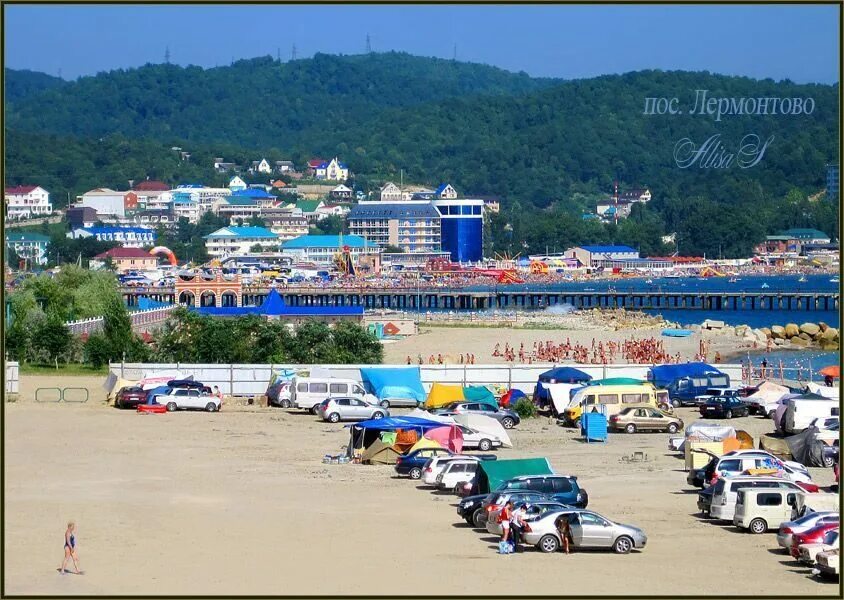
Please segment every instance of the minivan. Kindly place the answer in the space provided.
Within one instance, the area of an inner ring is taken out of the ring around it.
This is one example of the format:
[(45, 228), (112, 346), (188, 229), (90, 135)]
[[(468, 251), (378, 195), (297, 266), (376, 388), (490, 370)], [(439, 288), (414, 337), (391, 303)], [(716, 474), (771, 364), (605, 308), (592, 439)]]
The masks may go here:
[(780, 477), (755, 476), (721, 477), (716, 483), (713, 490), (713, 495), (709, 510), (710, 515), (713, 519), (732, 521), (735, 512), (737, 492), (742, 489), (767, 488), (777, 488), (789, 490), (803, 491), (796, 483)]
[(336, 397), (352, 397), (373, 404), (379, 404), (378, 399), (373, 395), (367, 393), (361, 383), (350, 379), (320, 378), (301, 377), (297, 376), (292, 379), (290, 404), (294, 407), (310, 411), (314, 415), (320, 403), (329, 398)]
[(713, 373), (682, 377), (671, 382), (667, 387), (669, 393), (674, 407), (678, 407), (682, 405), (694, 405), (696, 396), (704, 395), (711, 388), (730, 388), (730, 379), (728, 375), (723, 373)]
[(798, 433), (809, 427), (815, 419), (822, 419), (840, 415), (840, 406), (837, 398), (821, 399), (814, 399), (794, 398), (789, 400), (788, 399), (783, 419), (783, 429), (786, 434)]
[(582, 413), (597, 405), (603, 405), (607, 418), (618, 413), (624, 408), (632, 406), (658, 408), (660, 401), (655, 388), (649, 384), (640, 385), (606, 386), (590, 386), (577, 391), (564, 414), (565, 421), (577, 427)]
[(769, 488), (738, 489), (733, 523), (738, 527), (748, 529), (751, 533), (758, 534), (764, 533), (771, 529), (778, 530), (782, 523), (793, 520), (797, 512), (798, 497), (805, 496), (805, 493), (791, 490), (769, 487)]

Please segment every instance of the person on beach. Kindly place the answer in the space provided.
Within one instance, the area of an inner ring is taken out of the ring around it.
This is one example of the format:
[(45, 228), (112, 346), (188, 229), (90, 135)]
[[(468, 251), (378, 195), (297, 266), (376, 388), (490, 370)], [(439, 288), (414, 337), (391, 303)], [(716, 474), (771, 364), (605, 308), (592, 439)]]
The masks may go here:
[(562, 515), (556, 519), (556, 525), (564, 551), (566, 555), (570, 554), (570, 548), (574, 545), (573, 538), (570, 526), (569, 517), (566, 515)]
[(499, 513), (498, 517), (498, 521), (501, 525), (502, 529), (502, 536), (500, 541), (505, 543), (509, 542), (511, 517), (513, 506), (513, 502), (508, 500)]
[(220, 401), (221, 406), (223, 402), (223, 395), (218, 386), (214, 386), (213, 391), (213, 396), (219, 399)]
[(523, 534), (525, 525), (525, 517), (527, 513), (527, 504), (521, 504), (517, 509), (512, 511), (510, 518), (511, 543), (512, 543), (514, 552), (521, 552), (520, 545), (523, 538)]
[(80, 574), (78, 562), (78, 557), (76, 552), (75, 523), (72, 521), (67, 523), (67, 528), (65, 533), (64, 548), (64, 558), (60, 570), (61, 574), (66, 573), (66, 566), (69, 559), (73, 562), (76, 574)]

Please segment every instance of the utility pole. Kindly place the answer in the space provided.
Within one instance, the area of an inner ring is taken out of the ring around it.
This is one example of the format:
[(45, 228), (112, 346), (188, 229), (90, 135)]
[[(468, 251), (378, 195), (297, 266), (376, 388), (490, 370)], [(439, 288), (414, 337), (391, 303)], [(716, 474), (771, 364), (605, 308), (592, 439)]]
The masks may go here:
[(280, 63), (281, 63), (280, 52), (280, 48), (277, 48), (277, 62)]
[(167, 45), (165, 51), (165, 62), (166, 64), (170, 64), (170, 59), (171, 55), (170, 54), (169, 45)]
[(291, 60), (296, 60), (297, 56), (297, 49), (295, 43), (292, 45), (291, 56)]
[(371, 40), (370, 36), (367, 32), (366, 39), (366, 51), (367, 55), (372, 53)]
[(451, 60), (456, 61), (457, 59), (457, 45), (455, 42), (453, 49), (453, 59)]
[(61, 80), (62, 76), (62, 70), (60, 67), (58, 70), (58, 76)]

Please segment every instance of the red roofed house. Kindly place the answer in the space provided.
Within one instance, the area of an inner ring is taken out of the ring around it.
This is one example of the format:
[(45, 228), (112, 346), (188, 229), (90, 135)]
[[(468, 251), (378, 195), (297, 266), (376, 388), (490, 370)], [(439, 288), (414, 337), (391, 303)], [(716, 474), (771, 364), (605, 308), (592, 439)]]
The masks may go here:
[(318, 158), (308, 161), (307, 166), (306, 173), (311, 176), (315, 176), (318, 168), (326, 162), (323, 159)]
[(120, 273), (135, 270), (151, 270), (156, 268), (158, 263), (158, 258), (139, 248), (131, 248), (118, 247), (109, 250), (92, 258), (92, 268), (96, 265), (103, 266), (107, 259), (111, 259), (115, 266), (115, 270)]
[(15, 220), (20, 219), (26, 219), (38, 216), (45, 216), (52, 213), (52, 205), (49, 198), (49, 192), (38, 186), (17, 186), (13, 187), (6, 187), (4, 193), (6, 218)]
[[(163, 193), (171, 191), (171, 186), (163, 182), (155, 180), (145, 180), (134, 186), (131, 191), (137, 195), (137, 206), (131, 210), (147, 210), (149, 202), (158, 199)], [(130, 208), (128, 202), (125, 207), (128, 211)]]

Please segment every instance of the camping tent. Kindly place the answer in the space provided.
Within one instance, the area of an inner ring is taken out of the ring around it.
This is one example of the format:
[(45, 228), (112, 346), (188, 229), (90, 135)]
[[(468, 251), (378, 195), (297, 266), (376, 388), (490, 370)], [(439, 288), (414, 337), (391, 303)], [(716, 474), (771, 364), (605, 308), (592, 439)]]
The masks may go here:
[(482, 494), (495, 490), (501, 483), (515, 477), (527, 475), (548, 475), (553, 473), (547, 458), (530, 458), (526, 459), (497, 460), (493, 461), (480, 461), (476, 481), (477, 493)]
[(400, 454), (392, 445), (384, 442), (378, 439), (365, 449), (361, 457), (361, 462), (368, 464), (395, 464)]
[(442, 407), (451, 403), (465, 400), (464, 389), (461, 385), (434, 383), (427, 397), (425, 407), (429, 409)]
[(493, 392), (484, 386), (467, 386), (463, 388), (463, 394), (466, 401), (478, 402), (488, 404), (497, 408), (497, 403)]
[(505, 394), (504, 393), (501, 397), (499, 401), (500, 406), (509, 408), (510, 407), (515, 406), (516, 402), (521, 399), (527, 397), (525, 393), (518, 389), (509, 389)]
[[(423, 449), (432, 448), (441, 448), (443, 447), (440, 443), (433, 439), (429, 439), (428, 437), (422, 437), (408, 451), (408, 453)], [(436, 429), (433, 429), (429, 431), (436, 431)]]
[(455, 421), (460, 424), (495, 437), (501, 440), (503, 447), (512, 448), (512, 443), (506, 431), (503, 427), (500, 422), (493, 418), (488, 416), (470, 413), (462, 413), (454, 415)]
[(542, 373), (539, 377), (536, 385), (534, 391), (533, 399), (534, 403), (541, 407), (550, 404), (551, 398), (547, 384), (567, 383), (568, 384), (581, 384), (592, 379), (590, 375), (578, 369), (570, 367), (558, 367)]
[(381, 432), (386, 431), (416, 431), (419, 437), (430, 429), (442, 426), (438, 421), (406, 416), (396, 416), (362, 421), (348, 426), (350, 430), (349, 456), (352, 456), (354, 449), (366, 448), (378, 440)]
[[(443, 425), (443, 426), (431, 429), (425, 432), (424, 436), (435, 443), (439, 446), (447, 449), (455, 453), (460, 453), (463, 448), (463, 434), (461, 429), (456, 425)], [(422, 442), (420, 441), (412, 447), (415, 448)]]
[(795, 461), (811, 467), (818, 467), (823, 466), (823, 442), (817, 439), (818, 432), (818, 428), (814, 426), (810, 426), (800, 433), (789, 437), (785, 440), (789, 448), (790, 453)]
[(139, 382), (125, 379), (113, 372), (110, 372), (102, 388), (107, 392), (107, 398), (111, 400), (119, 390), (125, 387), (130, 387), (137, 386)]
[(761, 405), (766, 406), (776, 402), (785, 395), (790, 393), (789, 388), (767, 381), (763, 381), (758, 387), (756, 392), (746, 397), (745, 402), (759, 401)]
[(764, 450), (782, 459), (787, 460), (791, 458), (790, 447), (785, 439), (768, 435), (762, 435), (760, 438), (760, 449)]
[(648, 380), (652, 382), (657, 388), (665, 388), (670, 384), (676, 380), (685, 377), (690, 377), (706, 375), (714, 375), (723, 374), (720, 370), (705, 363), (699, 362), (692, 362), (690, 363), (672, 364), (655, 366), (650, 369), (648, 373)]
[(402, 368), (361, 368), (360, 372), (363, 381), (368, 384), (372, 391), (380, 400), (393, 398), (398, 399), (411, 399), (419, 403), (425, 402), (426, 396), (421, 381), (419, 366)]

